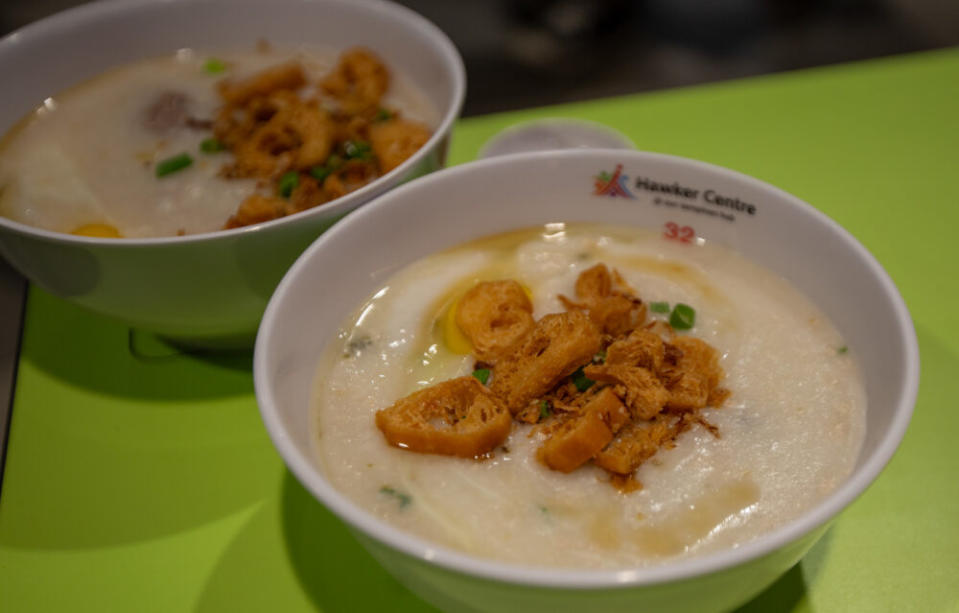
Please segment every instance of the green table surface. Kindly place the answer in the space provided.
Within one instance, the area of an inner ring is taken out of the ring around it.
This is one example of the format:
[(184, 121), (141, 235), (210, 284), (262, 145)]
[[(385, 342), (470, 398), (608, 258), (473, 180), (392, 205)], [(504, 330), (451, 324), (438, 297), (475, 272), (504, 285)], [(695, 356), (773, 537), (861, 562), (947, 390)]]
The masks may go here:
[[(188, 355), (32, 287), (28, 297), (0, 509), (0, 611), (432, 611), (380, 568), (336, 518), (312, 499), (284, 467), (261, 424), (254, 395), (250, 355)], [(751, 174), (799, 196), (843, 224), (879, 259), (898, 286), (914, 318), (921, 351), (921, 385), (913, 419), (899, 451), (877, 481), (840, 518), (804, 560), (743, 611), (959, 611), (959, 337), (956, 268), (959, 257), (959, 48), (682, 89), (473, 118), (459, 121), (453, 135), (452, 164), (473, 160), (486, 138), (518, 121), (550, 116), (592, 119), (620, 129), (641, 149), (688, 156)]]

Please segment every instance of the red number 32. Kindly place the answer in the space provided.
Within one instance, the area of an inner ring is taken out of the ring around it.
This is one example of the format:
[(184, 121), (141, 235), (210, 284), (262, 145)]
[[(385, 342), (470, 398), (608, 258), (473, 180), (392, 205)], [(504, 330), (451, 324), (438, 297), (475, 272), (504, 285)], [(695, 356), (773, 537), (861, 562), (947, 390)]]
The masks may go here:
[(694, 229), (689, 226), (679, 226), (673, 222), (667, 222), (665, 225), (665, 229), (663, 234), (665, 238), (678, 241), (684, 243), (691, 243), (696, 236)]

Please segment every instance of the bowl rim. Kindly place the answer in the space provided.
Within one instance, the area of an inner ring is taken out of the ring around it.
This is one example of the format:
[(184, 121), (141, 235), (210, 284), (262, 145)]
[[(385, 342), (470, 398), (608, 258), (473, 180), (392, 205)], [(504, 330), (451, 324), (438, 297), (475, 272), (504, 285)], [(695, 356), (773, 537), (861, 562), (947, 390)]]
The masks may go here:
[[(690, 158), (655, 152), (593, 149), (523, 153), (492, 157), (451, 167), (399, 187), (345, 218), (317, 239), (289, 269), (268, 303), (256, 338), (254, 353), (254, 384), (261, 415), (269, 435), (279, 454), (303, 486), (344, 522), (382, 544), (418, 560), (457, 573), (508, 584), (576, 590), (630, 588), (690, 579), (739, 566), (770, 554), (826, 525), (871, 485), (898, 449), (912, 416), (919, 385), (919, 348), (911, 316), (895, 284), (873, 255), (843, 227), (811, 205), (777, 187), (734, 170)], [(273, 344), (272, 331), (285, 297), (300, 276), (339, 233), (376, 215), (378, 210), (411, 192), (429, 189), (431, 184), (488, 168), (523, 163), (544, 163), (561, 158), (597, 159), (613, 154), (633, 162), (655, 159), (715, 172), (765, 191), (772, 197), (799, 209), (840, 236), (852, 255), (861, 259), (879, 283), (895, 315), (895, 333), (905, 350), (903, 380), (890, 424), (873, 451), (838, 488), (799, 517), (738, 547), (645, 567), (595, 570), (525, 565), (478, 557), (409, 534), (373, 516), (331, 485), (308, 457), (290, 443), (272, 395), (268, 357)]]
[[(373, 181), (356, 190), (322, 205), (273, 220), (238, 228), (216, 230), (180, 236), (105, 238), (81, 236), (39, 228), (0, 215), (0, 225), (18, 233), (49, 241), (110, 247), (155, 246), (203, 242), (223, 237), (238, 237), (292, 224), (311, 218), (335, 219), (399, 184), (402, 177), (442, 146), (442, 141), (448, 138), (464, 104), (466, 91), (466, 71), (462, 57), (453, 42), (438, 26), (410, 8), (388, 0), (285, 0), (288, 5), (340, 5), (352, 10), (364, 10), (386, 14), (421, 34), (434, 48), (451, 78), (451, 103), (442, 112), (441, 118), (428, 141), (401, 164)], [(85, 27), (117, 13), (135, 13), (152, 7), (195, 4), (230, 4), (230, 0), (96, 0), (63, 10), (26, 25), (0, 38), (0, 57), (18, 44), (28, 44), (48, 38), (53, 42), (61, 31)], [(1, 139), (10, 129), (0, 134)]]
[[(613, 127), (598, 121), (565, 116), (552, 116), (548, 117), (528, 119), (511, 124), (490, 137), (482, 143), (475, 158), (482, 159), (538, 151), (555, 151), (569, 149), (610, 149), (637, 150), (635, 142), (625, 134)], [(611, 143), (615, 141), (616, 145), (610, 144), (597, 146), (591, 145), (571, 147), (565, 147), (558, 149), (549, 147), (513, 152), (496, 153), (495, 148), (505, 140), (531, 129), (542, 129), (544, 128), (563, 132), (570, 129), (584, 131), (606, 138)]]

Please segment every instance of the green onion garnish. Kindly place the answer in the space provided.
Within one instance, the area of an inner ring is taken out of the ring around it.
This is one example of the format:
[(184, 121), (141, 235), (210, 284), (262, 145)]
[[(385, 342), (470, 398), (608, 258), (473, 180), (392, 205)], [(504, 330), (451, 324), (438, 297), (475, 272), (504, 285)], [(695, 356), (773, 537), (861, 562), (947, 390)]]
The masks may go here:
[(670, 309), (668, 302), (650, 302), (649, 305), (649, 310), (656, 313), (669, 313)]
[(284, 198), (289, 198), (293, 191), (299, 184), (299, 174), (295, 171), (289, 171), (282, 175), (279, 180), (278, 189), (279, 194)]
[(573, 382), (579, 392), (583, 392), (589, 389), (594, 383), (594, 381), (588, 378), (584, 373), (582, 367), (574, 372), (571, 376)]
[(695, 310), (690, 306), (683, 303), (677, 303), (670, 315), (669, 323), (674, 329), (681, 330), (690, 330), (695, 324)]
[(413, 498), (408, 494), (398, 491), (391, 487), (385, 485), (380, 488), (379, 492), (394, 498), (399, 502), (400, 509), (404, 508), (410, 504)]
[(309, 174), (316, 180), (321, 183), (331, 174), (331, 170), (324, 166), (314, 166), (309, 170)]
[(348, 159), (368, 160), (371, 155), (371, 147), (369, 143), (364, 141), (359, 141), (349, 140), (344, 143), (343, 149), (345, 154)]
[(227, 64), (223, 61), (217, 58), (208, 58), (203, 65), (203, 70), (209, 74), (219, 74), (223, 72), (227, 69)]
[(486, 384), (489, 378), (490, 374), (490, 370), (485, 368), (473, 370), (472, 376), (478, 380), (484, 385)]
[(199, 148), (204, 153), (210, 154), (219, 152), (224, 150), (226, 147), (224, 143), (215, 138), (208, 138), (201, 141)]
[(193, 162), (192, 157), (186, 153), (182, 153), (165, 159), (157, 163), (155, 170), (156, 177), (160, 178), (189, 167)]
[(542, 420), (548, 418), (551, 414), (550, 406), (547, 400), (544, 399), (540, 401), (539, 410), (539, 419)]
[(381, 107), (373, 118), (374, 122), (386, 121), (392, 118), (393, 114), (389, 110)]
[(316, 180), (321, 183), (331, 174), (343, 164), (343, 160), (338, 154), (331, 154), (327, 159), (326, 163), (322, 166), (314, 166), (309, 170), (309, 174)]
[(848, 353), (848, 347), (844, 345), (845, 346), (842, 346), (837, 349), (837, 353), (841, 355), (844, 354)]

